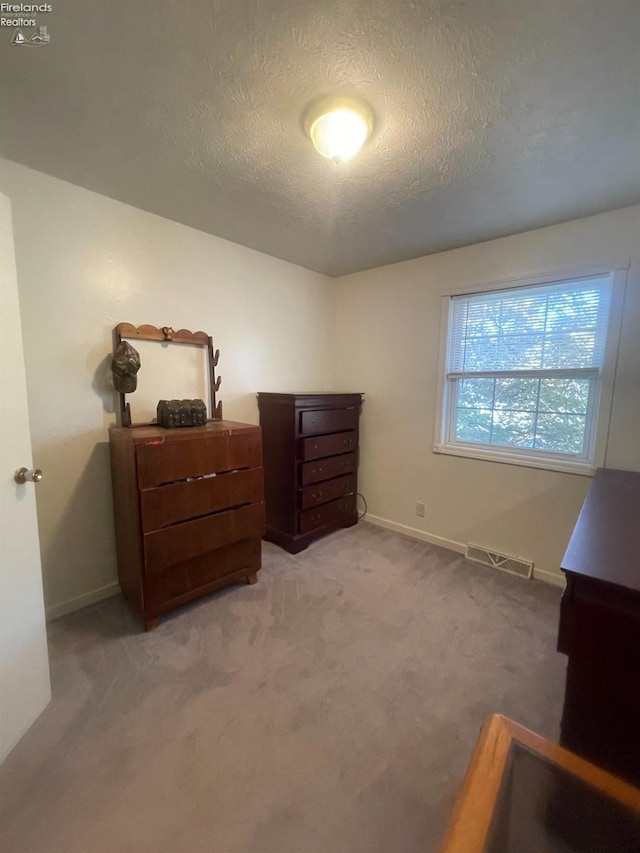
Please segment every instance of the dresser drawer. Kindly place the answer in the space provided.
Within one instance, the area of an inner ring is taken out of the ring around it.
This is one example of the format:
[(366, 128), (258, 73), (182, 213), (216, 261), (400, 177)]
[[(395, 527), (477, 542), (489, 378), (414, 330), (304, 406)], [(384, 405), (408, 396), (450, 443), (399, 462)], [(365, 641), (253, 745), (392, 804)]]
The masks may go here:
[(257, 430), (238, 434), (212, 436), (197, 440), (186, 439), (172, 442), (161, 442), (139, 445), (136, 450), (139, 489), (144, 489), (196, 477), (238, 469), (261, 467), (261, 433)]
[(261, 539), (253, 538), (228, 545), (217, 550), (176, 564), (164, 570), (145, 576), (143, 583), (143, 590), (145, 607), (150, 609), (161, 608), (172, 602), (193, 598), (196, 592), (206, 592), (208, 587), (215, 588), (226, 576), (244, 570), (248, 573), (259, 571), (261, 564)]
[(335, 521), (343, 517), (347, 518), (356, 514), (356, 494), (351, 495), (331, 502), (323, 505), (315, 509), (310, 509), (299, 513), (299, 533), (306, 533)]
[(253, 468), (195, 480), (179, 482), (141, 491), (140, 497), (143, 532), (148, 533), (176, 523), (200, 517), (229, 508), (263, 501), (263, 468)]
[(144, 549), (145, 569), (147, 574), (157, 572), (177, 563), (183, 562), (237, 541), (261, 536), (264, 530), (264, 504), (258, 503), (175, 525), (155, 532), (144, 534)]
[(300, 413), (300, 433), (308, 435), (333, 433), (357, 428), (359, 416), (358, 409), (337, 409), (335, 410), (326, 410), (304, 411)]
[(328, 502), (347, 495), (353, 494), (355, 490), (356, 479), (354, 475), (349, 475), (332, 480), (329, 480), (317, 485), (310, 486), (301, 490), (300, 495), (300, 503), (302, 510), (307, 509), (324, 504)]
[(306, 485), (327, 480), (348, 473), (356, 472), (357, 465), (356, 452), (328, 458), (317, 461), (306, 463), (300, 466), (301, 472), (301, 484)]
[(304, 460), (311, 460), (341, 454), (351, 450), (355, 450), (357, 446), (357, 432), (345, 432), (332, 435), (322, 436), (314, 438), (301, 439), (299, 445), (300, 458)]

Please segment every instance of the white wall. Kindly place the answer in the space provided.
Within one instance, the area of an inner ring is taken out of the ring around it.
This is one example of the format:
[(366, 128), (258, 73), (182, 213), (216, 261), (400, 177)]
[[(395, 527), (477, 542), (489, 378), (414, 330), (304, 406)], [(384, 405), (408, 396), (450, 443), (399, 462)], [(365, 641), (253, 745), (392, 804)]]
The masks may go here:
[(257, 423), (256, 391), (329, 388), (330, 281), (323, 276), (117, 202), (0, 159), (0, 188), (12, 201), (34, 462), (46, 476), (36, 488), (46, 604), (50, 616), (78, 607), (114, 590), (116, 572), (107, 429), (114, 420), (113, 395), (105, 382), (112, 327), (122, 321), (209, 331), (221, 352), (219, 371), (223, 379), (220, 393), (226, 418)]
[[(435, 454), (433, 446), (441, 295), (476, 282), (485, 282), (588, 266), (614, 266), (633, 258), (628, 283), (606, 465), (612, 468), (640, 470), (640, 212), (639, 206), (347, 276), (333, 282), (334, 337), (332, 350), (335, 389), (366, 392), (362, 421), (360, 488), (368, 503), (369, 513), (385, 524), (458, 547), (469, 541), (534, 560), (540, 576), (549, 573), (559, 580), (559, 564), (590, 482), (587, 477)], [(426, 504), (425, 519), (416, 518), (415, 509), (419, 499)]]

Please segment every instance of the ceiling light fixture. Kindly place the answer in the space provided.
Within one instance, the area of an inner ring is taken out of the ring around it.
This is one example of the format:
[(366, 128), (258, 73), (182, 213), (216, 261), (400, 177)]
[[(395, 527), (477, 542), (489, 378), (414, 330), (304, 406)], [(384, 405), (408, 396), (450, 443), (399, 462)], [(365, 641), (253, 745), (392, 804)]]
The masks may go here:
[(307, 111), (304, 122), (305, 131), (321, 155), (338, 163), (348, 160), (360, 150), (372, 133), (374, 121), (374, 113), (365, 102), (353, 98), (337, 97), (327, 97), (312, 103)]

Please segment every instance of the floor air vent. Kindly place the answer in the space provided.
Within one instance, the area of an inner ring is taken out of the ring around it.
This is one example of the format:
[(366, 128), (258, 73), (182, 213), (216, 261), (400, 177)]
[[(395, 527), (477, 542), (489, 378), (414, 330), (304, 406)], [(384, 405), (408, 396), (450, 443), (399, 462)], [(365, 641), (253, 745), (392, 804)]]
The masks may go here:
[(466, 559), (472, 562), (487, 566), (516, 575), (520, 577), (531, 578), (533, 569), (533, 562), (491, 551), (476, 545), (468, 544), (465, 553)]

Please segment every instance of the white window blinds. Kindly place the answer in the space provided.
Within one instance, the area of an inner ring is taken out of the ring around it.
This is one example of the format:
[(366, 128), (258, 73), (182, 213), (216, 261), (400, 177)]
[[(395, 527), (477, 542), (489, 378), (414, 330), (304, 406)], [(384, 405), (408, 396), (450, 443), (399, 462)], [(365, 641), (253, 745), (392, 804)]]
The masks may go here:
[(610, 300), (610, 276), (605, 276), (454, 297), (451, 301), (447, 374), (449, 379), (529, 373), (552, 376), (572, 373), (597, 374), (603, 360)]

